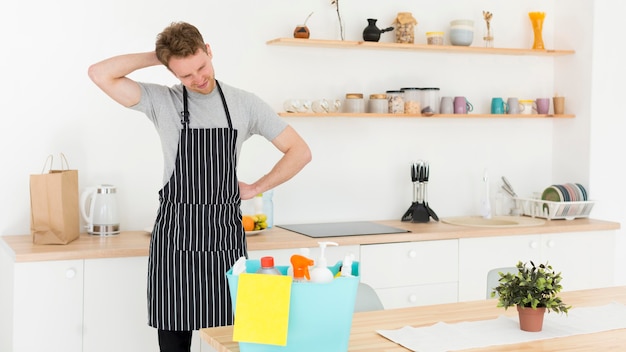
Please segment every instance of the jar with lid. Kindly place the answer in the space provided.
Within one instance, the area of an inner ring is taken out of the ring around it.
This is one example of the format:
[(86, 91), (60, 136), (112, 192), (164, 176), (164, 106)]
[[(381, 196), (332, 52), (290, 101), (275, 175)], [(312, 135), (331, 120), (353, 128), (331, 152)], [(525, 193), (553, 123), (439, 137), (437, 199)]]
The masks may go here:
[(443, 45), (444, 43), (444, 32), (426, 32), (427, 42), (428, 45)]
[(365, 113), (365, 106), (362, 93), (347, 93), (346, 96), (344, 108), (344, 112), (351, 113)]
[(421, 98), (422, 105), (422, 109), (421, 111), (423, 115), (430, 116), (439, 113), (439, 94), (440, 88), (422, 88), (422, 100)]
[(394, 22), (395, 25), (396, 43), (414, 43), (414, 35), (415, 27), (417, 24), (417, 20), (413, 17), (411, 12), (399, 12)]
[(403, 96), (404, 94), (402, 90), (388, 90), (386, 92), (388, 107), (388, 113), (393, 114), (404, 114), (404, 100)]
[(404, 102), (404, 113), (407, 114), (417, 115), (421, 115), (421, 89), (414, 87), (410, 87), (406, 88), (400, 88), (403, 92)]
[(369, 97), (368, 112), (378, 114), (384, 114), (388, 113), (388, 109), (387, 94), (371, 94)]

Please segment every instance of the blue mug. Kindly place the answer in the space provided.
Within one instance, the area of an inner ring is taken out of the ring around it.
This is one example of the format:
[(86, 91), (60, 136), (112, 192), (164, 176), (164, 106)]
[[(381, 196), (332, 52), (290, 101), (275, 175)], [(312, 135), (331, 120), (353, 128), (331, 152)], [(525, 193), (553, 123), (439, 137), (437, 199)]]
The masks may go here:
[(507, 108), (507, 103), (505, 103), (501, 97), (495, 97), (497, 98), (492, 98), (491, 105), (491, 114), (503, 114), (507, 111), (508, 107)]

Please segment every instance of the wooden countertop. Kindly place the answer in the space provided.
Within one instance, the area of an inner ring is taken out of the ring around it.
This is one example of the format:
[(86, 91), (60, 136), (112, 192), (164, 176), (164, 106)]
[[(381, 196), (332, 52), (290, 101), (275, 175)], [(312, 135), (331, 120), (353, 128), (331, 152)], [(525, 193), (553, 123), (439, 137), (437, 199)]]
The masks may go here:
[[(574, 232), (616, 230), (620, 228), (620, 223), (591, 219), (578, 219), (574, 220), (550, 220), (539, 226), (492, 228), (450, 225), (442, 222), (417, 223), (403, 222), (396, 220), (373, 221), (375, 222), (411, 231), (406, 233), (357, 236), (333, 237), (324, 238), (325, 241), (332, 241), (342, 245), (354, 245), (467, 238)], [(126, 231), (118, 235), (105, 237), (83, 234), (76, 240), (66, 245), (33, 245), (31, 235), (1, 236), (0, 246), (4, 246), (16, 262), (124, 257), (147, 256), (150, 237), (147, 231)], [(280, 228), (275, 227), (258, 235), (248, 237), (248, 250), (264, 250), (317, 247), (319, 239), (313, 238)]]
[[(451, 323), (466, 321), (486, 320), (495, 318), (501, 315), (514, 316), (518, 312), (514, 309), (496, 308), (496, 300), (486, 300), (435, 305), (368, 312), (354, 313), (348, 351), (404, 351), (408, 350), (378, 334), (376, 330), (398, 329), (408, 325), (416, 327), (430, 325), (441, 321)], [(619, 351), (623, 350), (626, 343), (626, 329), (619, 329), (609, 331), (515, 344), (473, 349), (467, 351)], [(614, 302), (626, 303), (626, 286), (576, 291), (562, 292), (558, 295), (569, 305), (575, 307), (598, 306)], [(235, 352), (239, 351), (238, 343), (232, 341), (232, 326), (200, 329), (200, 337), (219, 352)]]

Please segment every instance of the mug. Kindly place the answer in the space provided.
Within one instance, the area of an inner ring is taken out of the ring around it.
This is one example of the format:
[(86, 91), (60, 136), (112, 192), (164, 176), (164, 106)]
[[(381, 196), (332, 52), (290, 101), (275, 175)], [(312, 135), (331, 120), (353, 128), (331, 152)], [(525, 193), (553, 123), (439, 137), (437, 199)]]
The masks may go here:
[(283, 104), (283, 108), (284, 108), (286, 112), (295, 113), (300, 113), (307, 112), (311, 107), (311, 103), (309, 100), (303, 99), (287, 99)]
[(461, 96), (456, 96), (454, 99), (454, 113), (457, 114), (465, 114), (469, 112), (473, 111), (473, 106), (465, 97)]
[(454, 106), (452, 97), (448, 96), (445, 96), (441, 98), (440, 107), (440, 114), (453, 114), (454, 112)]
[(565, 97), (561, 96), (557, 96), (553, 97), (553, 102), (554, 114), (561, 115), (559, 114), (564, 114), (564, 109)]
[(491, 107), (491, 114), (504, 114), (507, 109), (508, 111), (508, 106), (503, 100), (501, 97), (494, 97), (496, 98), (492, 98)]
[(535, 102), (534, 107), (536, 110), (538, 114), (547, 114), (549, 113), (550, 103), (550, 99), (548, 98), (537, 98)]
[(509, 114), (520, 114), (520, 113), (525, 111), (525, 106), (519, 102), (518, 98), (513, 97), (509, 97), (507, 101), (507, 106), (506, 113)]
[(521, 114), (529, 115), (533, 113), (534, 105), (534, 101), (532, 100), (519, 100), (520, 104), (523, 108), (521, 112), (523, 113)]
[(317, 113), (323, 113), (338, 112), (341, 107), (341, 100), (324, 99), (320, 99), (312, 102), (312, 110)]

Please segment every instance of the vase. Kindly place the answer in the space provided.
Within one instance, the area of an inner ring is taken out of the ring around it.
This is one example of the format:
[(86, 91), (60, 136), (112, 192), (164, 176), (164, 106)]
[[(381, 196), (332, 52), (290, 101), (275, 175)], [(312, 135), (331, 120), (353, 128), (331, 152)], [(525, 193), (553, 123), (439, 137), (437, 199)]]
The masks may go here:
[(533, 332), (538, 332), (542, 330), (543, 321), (546, 309), (545, 307), (539, 307), (535, 309), (531, 307), (523, 307), (518, 305), (517, 307), (519, 319), (520, 329), (524, 331)]
[(544, 12), (529, 12), (529, 17), (532, 25), (534, 36), (534, 40), (533, 44), (532, 49), (538, 49), (542, 50), (545, 49), (542, 36), (542, 31), (545, 14)]
[(298, 38), (307, 39), (310, 37), (310, 32), (307, 26), (305, 25), (299, 25), (294, 29), (294, 33), (293, 34), (294, 38)]

